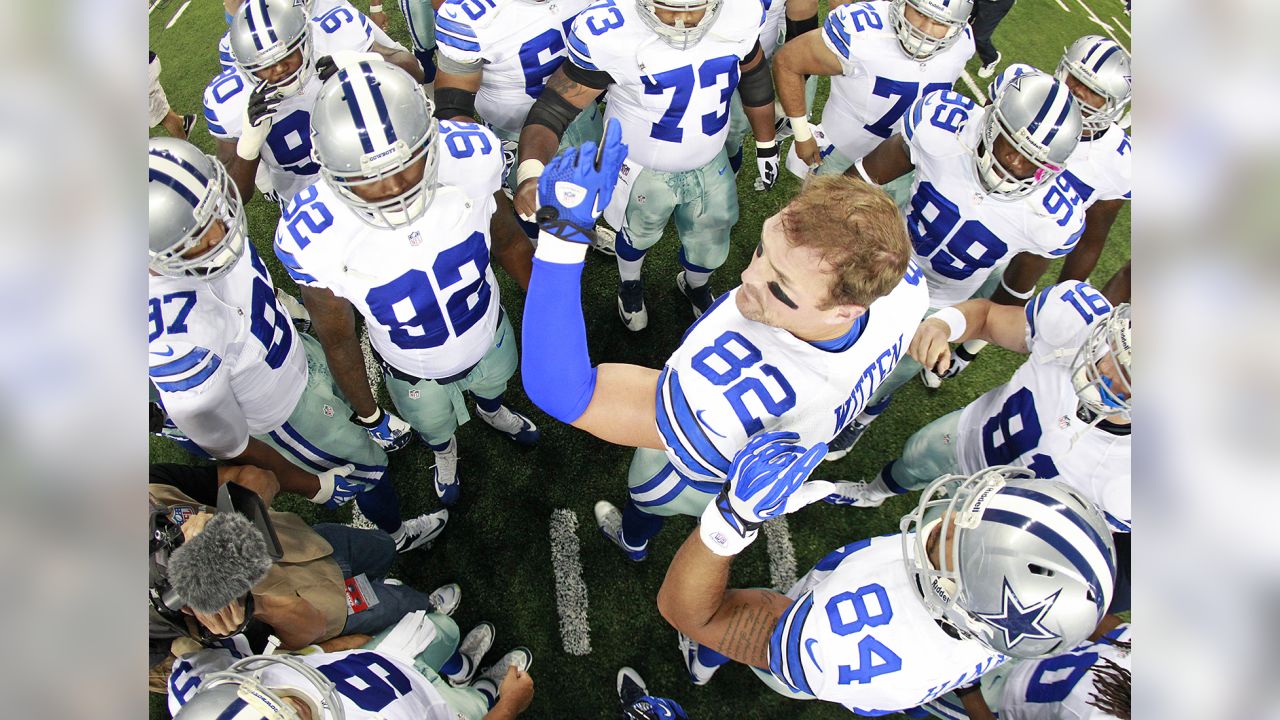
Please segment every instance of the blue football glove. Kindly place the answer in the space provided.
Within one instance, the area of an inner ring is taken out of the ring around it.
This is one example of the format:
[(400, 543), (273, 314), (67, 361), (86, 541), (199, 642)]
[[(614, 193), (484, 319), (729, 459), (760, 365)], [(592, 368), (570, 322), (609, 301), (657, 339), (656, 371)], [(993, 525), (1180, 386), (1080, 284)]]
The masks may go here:
[(734, 459), (729, 471), (729, 476), (715, 502), (709, 504), (702, 514), (700, 535), (704, 543), (715, 553), (721, 555), (736, 555), (753, 541), (762, 523), (820, 499), (831, 492), (825, 483), (799, 495), (797, 491), (826, 455), (828, 446), (821, 442), (808, 449), (791, 444), (800, 437), (792, 432), (771, 432), (754, 436)]
[(406, 422), (397, 416), (378, 408), (378, 413), (372, 420), (366, 421), (360, 418), (357, 414), (353, 413), (351, 417), (352, 422), (365, 428), (371, 439), (388, 453), (396, 451), (406, 446), (412, 440), (411, 426)]
[(310, 498), (311, 502), (332, 509), (338, 508), (354, 499), (356, 495), (369, 489), (371, 484), (347, 476), (356, 470), (353, 464), (346, 464), (317, 474), (320, 484), (320, 488), (316, 495)]
[(590, 244), (594, 236), (593, 228), (596, 221), (610, 203), (622, 164), (627, 157), (628, 147), (623, 143), (620, 123), (616, 120), (609, 120), (599, 149), (595, 142), (588, 142), (579, 147), (567, 148), (554, 158), (543, 172), (538, 181), (538, 199), (542, 204), (536, 215), (539, 227), (555, 237), (572, 242)]

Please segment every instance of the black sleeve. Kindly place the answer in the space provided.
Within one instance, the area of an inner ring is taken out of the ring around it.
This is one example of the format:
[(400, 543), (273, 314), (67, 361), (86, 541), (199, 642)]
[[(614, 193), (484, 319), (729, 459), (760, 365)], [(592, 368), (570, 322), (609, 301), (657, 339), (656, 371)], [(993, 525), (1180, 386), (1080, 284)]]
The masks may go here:
[(611, 75), (605, 71), (583, 69), (569, 60), (562, 64), (566, 77), (579, 84), (595, 90), (604, 90), (615, 82)]
[(149, 483), (172, 486), (201, 504), (212, 506), (217, 504), (218, 479), (216, 466), (196, 466), (167, 463), (150, 465)]

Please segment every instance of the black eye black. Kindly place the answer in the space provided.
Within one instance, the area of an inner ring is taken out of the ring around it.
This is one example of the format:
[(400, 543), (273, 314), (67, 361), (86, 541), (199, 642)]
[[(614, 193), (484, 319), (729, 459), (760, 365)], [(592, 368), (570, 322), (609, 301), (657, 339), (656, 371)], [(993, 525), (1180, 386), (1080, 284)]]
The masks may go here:
[(770, 281), (767, 286), (772, 294), (781, 302), (790, 308), (794, 310), (798, 309), (798, 305), (791, 300), (776, 282)]
[(763, 253), (763, 247), (762, 242), (759, 242), (755, 251), (755, 257), (761, 257)]

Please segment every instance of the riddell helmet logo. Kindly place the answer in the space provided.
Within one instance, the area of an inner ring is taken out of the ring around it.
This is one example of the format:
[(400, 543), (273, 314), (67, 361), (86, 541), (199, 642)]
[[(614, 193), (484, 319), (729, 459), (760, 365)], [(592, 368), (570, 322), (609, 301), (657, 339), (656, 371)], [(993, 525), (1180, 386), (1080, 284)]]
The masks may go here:
[(421, 245), (422, 241), (421, 235), (419, 231), (415, 230), (410, 233), (409, 238), (409, 244), (414, 247), (417, 247)]

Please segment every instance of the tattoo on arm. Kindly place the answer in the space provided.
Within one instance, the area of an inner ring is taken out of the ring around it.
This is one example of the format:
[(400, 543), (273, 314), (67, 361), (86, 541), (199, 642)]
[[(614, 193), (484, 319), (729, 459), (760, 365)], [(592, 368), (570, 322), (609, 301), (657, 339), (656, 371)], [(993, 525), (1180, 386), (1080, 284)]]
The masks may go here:
[(767, 606), (739, 602), (733, 606), (729, 613), (729, 623), (719, 641), (719, 652), (725, 655), (754, 666), (764, 668), (768, 666), (767, 652), (769, 640), (777, 620), (777, 613)]

